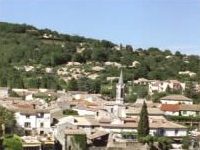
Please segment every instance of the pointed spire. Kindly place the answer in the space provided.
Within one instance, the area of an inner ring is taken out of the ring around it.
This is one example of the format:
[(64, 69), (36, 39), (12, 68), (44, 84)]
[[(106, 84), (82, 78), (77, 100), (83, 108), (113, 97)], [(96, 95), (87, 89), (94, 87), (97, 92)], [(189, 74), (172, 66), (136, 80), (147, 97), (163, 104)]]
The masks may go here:
[(120, 77), (118, 83), (119, 84), (123, 84), (123, 74), (121, 69)]

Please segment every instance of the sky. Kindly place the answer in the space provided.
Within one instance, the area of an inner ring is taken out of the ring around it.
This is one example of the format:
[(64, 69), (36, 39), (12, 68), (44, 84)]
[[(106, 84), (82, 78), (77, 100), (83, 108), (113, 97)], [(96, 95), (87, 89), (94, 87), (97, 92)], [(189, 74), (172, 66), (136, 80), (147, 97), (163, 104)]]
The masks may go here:
[(90, 38), (103, 39), (109, 40), (117, 44), (121, 43), (124, 45), (128, 44), (132, 45), (135, 49), (140, 47), (142, 48), (157, 47), (163, 50), (168, 49), (172, 50), (173, 52), (178, 51), (187, 54), (196, 54), (200, 55), (200, 2), (197, 0), (0, 0), (0, 21), (15, 23), (24, 23), (33, 25), (40, 29), (47, 28), (63, 33), (88, 37)]

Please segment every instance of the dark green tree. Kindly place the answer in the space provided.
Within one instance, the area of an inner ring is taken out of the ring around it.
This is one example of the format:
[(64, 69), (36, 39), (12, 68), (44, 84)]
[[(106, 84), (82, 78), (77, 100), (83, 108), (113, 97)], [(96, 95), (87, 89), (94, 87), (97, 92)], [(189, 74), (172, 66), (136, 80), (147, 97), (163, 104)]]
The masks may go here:
[(148, 115), (147, 106), (145, 102), (144, 101), (140, 115), (140, 119), (138, 125), (137, 132), (138, 130), (138, 137), (139, 139), (142, 138), (146, 137), (149, 133), (149, 124)]
[(73, 78), (70, 80), (69, 81), (67, 85), (67, 90), (73, 91), (77, 91), (78, 90), (78, 86), (77, 81), (75, 78)]

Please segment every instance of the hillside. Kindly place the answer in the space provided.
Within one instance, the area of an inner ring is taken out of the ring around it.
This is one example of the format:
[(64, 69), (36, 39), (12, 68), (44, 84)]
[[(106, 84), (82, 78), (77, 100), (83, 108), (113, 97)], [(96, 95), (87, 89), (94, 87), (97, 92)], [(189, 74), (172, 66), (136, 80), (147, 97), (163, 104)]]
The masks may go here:
[[(193, 81), (199, 81), (199, 56), (192, 55), (190, 56), (184, 55), (177, 51), (174, 55), (170, 50), (163, 51), (153, 47), (146, 50), (140, 48), (133, 51), (133, 48), (129, 45), (124, 46), (122, 45), (118, 46), (118, 45), (106, 40), (100, 40), (87, 38), (79, 36), (73, 36), (66, 34), (62, 34), (48, 29), (40, 30), (32, 26), (21, 24), (23, 25), (0, 22), (0, 36), (1, 56), (0, 63), (1, 67), (0, 74), (1, 78), (0, 82), (1, 86), (15, 87), (20, 88), (49, 88), (53, 89), (82, 90), (88, 89), (91, 92), (98, 93), (103, 85), (111, 83), (105, 79), (108, 77), (118, 77), (120, 69), (121, 67), (123, 70), (125, 82), (140, 78), (165, 80), (170, 79), (177, 79), (184, 82), (192, 80)], [(179, 71), (190, 71), (196, 73), (196, 77), (190, 78), (189, 75), (179, 75)], [(75, 64), (71, 64), (68, 62), (76, 62)]]

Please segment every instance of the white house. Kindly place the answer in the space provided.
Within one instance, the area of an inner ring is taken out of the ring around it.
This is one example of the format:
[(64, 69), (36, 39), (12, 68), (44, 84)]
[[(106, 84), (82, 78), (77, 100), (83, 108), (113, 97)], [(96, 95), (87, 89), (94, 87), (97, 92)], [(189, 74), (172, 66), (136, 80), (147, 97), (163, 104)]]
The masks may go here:
[(15, 114), (16, 120), (18, 125), (25, 129), (25, 133), (26, 135), (37, 134), (43, 135), (44, 134), (48, 134), (52, 132), (51, 129), (51, 121), (50, 114), (49, 110), (44, 110), (46, 109), (41, 110), (31, 109), (19, 109)]
[(160, 100), (162, 104), (188, 104), (192, 105), (193, 104), (193, 100), (189, 98), (182, 95), (174, 94), (170, 95), (169, 95), (161, 98)]
[(156, 92), (165, 92), (168, 87), (173, 90), (179, 90), (183, 92), (185, 89), (185, 85), (186, 87), (185, 83), (180, 82), (176, 80), (168, 80), (166, 81), (153, 81), (149, 83), (149, 94), (151, 95)]
[(196, 73), (189, 71), (180, 71), (179, 74), (182, 75), (190, 75), (188, 76), (192, 77), (196, 76)]
[(165, 112), (165, 115), (168, 116), (192, 116), (197, 117), (195, 116), (200, 116), (200, 105), (194, 105), (178, 104), (162, 104), (162, 105), (160, 109)]
[(183, 116), (200, 116), (200, 105), (180, 105), (180, 115)]
[(180, 106), (179, 104), (161, 104), (163, 105), (159, 108), (163, 111), (164, 111), (166, 116), (179, 116)]
[(0, 96), (0, 98), (3, 99), (8, 97), (8, 88), (6, 87), (0, 87), (0, 93), (1, 91)]

